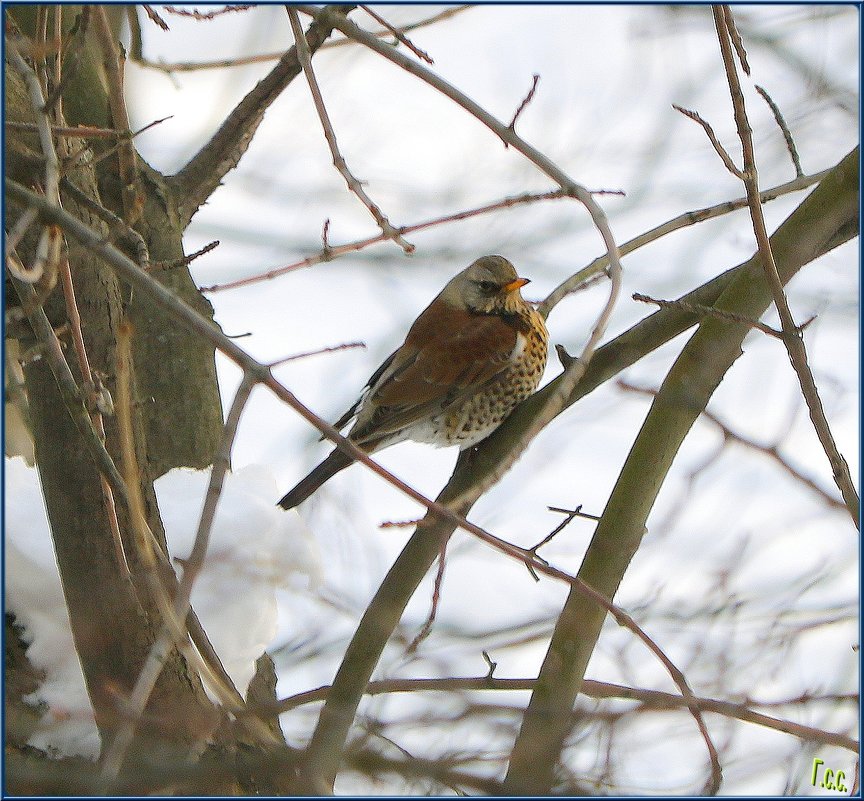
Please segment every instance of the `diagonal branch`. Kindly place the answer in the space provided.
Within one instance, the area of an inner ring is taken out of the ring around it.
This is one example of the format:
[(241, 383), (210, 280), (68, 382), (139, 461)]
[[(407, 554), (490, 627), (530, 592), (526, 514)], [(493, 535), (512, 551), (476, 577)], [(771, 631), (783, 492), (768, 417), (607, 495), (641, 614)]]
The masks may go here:
[[(235, 167), (247, 149), (268, 108), (301, 71), (296, 46), (286, 51), (268, 75), (255, 86), (227, 117), (211, 139), (178, 173), (168, 179), (168, 185), (172, 189), (180, 219), (180, 227), (185, 228), (195, 213), (219, 185), (226, 174)], [(354, 6), (337, 6), (332, 9), (332, 15), (313, 22), (306, 33), (306, 41), (311, 53), (316, 52), (332, 31), (332, 20), (348, 13)]]
[[(794, 321), (783, 287), (772, 250), (759, 197), (758, 176), (751, 130), (732, 52), (733, 45), (741, 56), (742, 49), (729, 6), (714, 5), (713, 10), (716, 28), (733, 105), (735, 118), (744, 158), (744, 172), (742, 177), (747, 193), (754, 232), (765, 276), (781, 321), (783, 340), (806, 402), (814, 429), (831, 466), (834, 478), (855, 525), (859, 527), (860, 500), (851, 477), (848, 465), (836, 445), (808, 361), (806, 349), (801, 331)], [(746, 61), (742, 61), (742, 66), (747, 71)]]
[(400, 245), (407, 255), (415, 251), (415, 246), (406, 241), (364, 189), (360, 181), (353, 175), (340, 151), (334, 130), (316, 77), (311, 62), (311, 55), (302, 32), (298, 14), (294, 9), (288, 8), (288, 14), (295, 40), (297, 55), (309, 86), (315, 108), (320, 120), (333, 160), (333, 164), (345, 180), (349, 189), (365, 206), (385, 236)]

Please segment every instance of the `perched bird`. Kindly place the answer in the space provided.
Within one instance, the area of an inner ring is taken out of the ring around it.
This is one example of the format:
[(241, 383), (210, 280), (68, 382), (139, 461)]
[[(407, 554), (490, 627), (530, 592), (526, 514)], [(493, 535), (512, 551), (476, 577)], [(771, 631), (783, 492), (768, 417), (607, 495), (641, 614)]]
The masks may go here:
[[(369, 454), (408, 439), (440, 446), (470, 447), (492, 433), (518, 404), (535, 390), (546, 366), (548, 334), (542, 318), (522, 297), (520, 290), (530, 280), (519, 276), (511, 263), (499, 255), (483, 256), (453, 278), (413, 323), (403, 344), (372, 374), (360, 399), (333, 425), (339, 430), (356, 417), (347, 437)], [(338, 447), (278, 502), (286, 510), (303, 502), (331, 477), (354, 461)]]

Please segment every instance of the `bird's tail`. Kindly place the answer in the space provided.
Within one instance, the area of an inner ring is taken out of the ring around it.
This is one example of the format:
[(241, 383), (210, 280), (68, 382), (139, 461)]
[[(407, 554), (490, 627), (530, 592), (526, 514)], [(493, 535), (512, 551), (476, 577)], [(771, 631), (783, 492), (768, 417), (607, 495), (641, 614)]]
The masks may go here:
[(352, 463), (354, 459), (341, 450), (337, 448), (294, 487), (279, 501), (278, 505), (287, 510), (295, 507), (304, 501), (322, 485), (337, 473)]

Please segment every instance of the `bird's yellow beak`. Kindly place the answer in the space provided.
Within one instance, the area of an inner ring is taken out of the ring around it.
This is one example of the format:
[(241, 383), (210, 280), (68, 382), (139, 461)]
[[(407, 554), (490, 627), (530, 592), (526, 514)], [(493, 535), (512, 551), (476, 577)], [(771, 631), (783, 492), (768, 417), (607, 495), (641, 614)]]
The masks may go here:
[(504, 292), (509, 293), (519, 289), (523, 286), (530, 282), (530, 279), (519, 277), (504, 285), (503, 288)]

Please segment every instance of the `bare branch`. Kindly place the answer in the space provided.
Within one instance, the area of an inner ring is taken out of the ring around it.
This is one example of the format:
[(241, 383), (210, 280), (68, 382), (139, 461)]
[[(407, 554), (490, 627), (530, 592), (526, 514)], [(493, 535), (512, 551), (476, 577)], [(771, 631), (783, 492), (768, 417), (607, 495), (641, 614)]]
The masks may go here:
[[(124, 92), (124, 59), (114, 39), (105, 8), (97, 5), (92, 8), (95, 18), (95, 28), (103, 54), (103, 63), (108, 86), (108, 94), (112, 120), (115, 128), (128, 132), (130, 127)], [(120, 177), (124, 219), (129, 225), (133, 225), (140, 215), (144, 200), (139, 183), (136, 151), (129, 138), (120, 138), (117, 144), (119, 177)]]
[(763, 323), (728, 311), (686, 302), (682, 300), (668, 300), (656, 299), (640, 293), (633, 293), (632, 298), (637, 301), (654, 304), (662, 308), (678, 308), (702, 317), (713, 317), (743, 324), (755, 328), (773, 338), (782, 339), (782, 333)]
[[(44, 183), (45, 197), (51, 206), (60, 207), (59, 193), (60, 167), (50, 127), (50, 121), (45, 110), (43, 91), (39, 78), (34, 70), (30, 68), (18, 50), (18, 42), (10, 42), (8, 52), (11, 63), (24, 80), (35, 117), (38, 130), (40, 145), (45, 162)], [(60, 238), (50, 225), (42, 229), (36, 249), (36, 258), (32, 267), (24, 270), (23, 275), (38, 275), (37, 281), (45, 274), (49, 276), (49, 281), (52, 286), (56, 278), (60, 253)], [(26, 220), (16, 225), (14, 230), (23, 234)]]
[[(298, 269), (330, 261), (349, 252), (355, 252), (387, 240), (386, 233), (341, 245), (331, 245), (328, 240), (329, 220), (327, 220), (322, 234), (323, 246), (320, 252), (297, 262), (262, 273), (222, 284), (200, 288), (204, 292), (218, 292), (266, 280), (270, 280)], [(528, 193), (511, 197), (469, 210), (449, 214), (419, 223), (403, 226), (397, 230), (401, 234), (411, 233), (514, 206), (544, 200), (568, 197), (561, 189), (549, 192), (536, 194)]]
[(188, 266), (191, 262), (213, 250), (220, 245), (220, 240), (214, 240), (206, 245), (202, 248), (182, 258), (166, 262), (158, 262), (150, 265), (144, 268), (152, 272), (168, 270)]
[(782, 133), (796, 172), (796, 177), (801, 177), (803, 172), (796, 146), (794, 140), (783, 116), (779, 108), (764, 88), (758, 85), (754, 85), (756, 90), (769, 106)]
[(350, 342), (334, 346), (327, 347), (288, 356), (280, 359), (269, 364), (270, 368), (276, 367), (289, 362), (327, 353), (331, 353), (356, 348), (367, 348), (364, 342)]
[(164, 31), (169, 31), (170, 29), (168, 25), (155, 10), (150, 4), (142, 4), (145, 12), (151, 21)]
[[(741, 198), (679, 215), (620, 245), (619, 249), (622, 257), (668, 234), (686, 227), (747, 207), (747, 197)], [(545, 317), (558, 302), (584, 284), (590, 277), (602, 274), (608, 268), (608, 258), (604, 255), (591, 262), (586, 268), (560, 284), (538, 307), (538, 311)], [(792, 192), (799, 191), (817, 183), (831, 171), (824, 170), (815, 174), (799, 178), (760, 193), (760, 198), (764, 203)]]
[[(56, 73), (54, 85), (44, 104), (44, 110), (46, 114), (50, 112), (54, 106), (60, 103), (65, 88), (77, 73), (84, 47), (92, 6), (84, 5), (81, 10), (80, 18), (75, 27), (74, 33), (64, 45), (55, 62)], [(60, 41), (61, 36), (62, 16), (62, 8), (55, 8), (55, 37)], [(62, 65), (64, 70), (61, 78), (59, 74)]]
[(64, 192), (73, 197), (75, 201), (109, 225), (111, 235), (131, 248), (139, 265), (146, 270), (149, 266), (149, 251), (143, 237), (134, 229), (127, 225), (125, 221), (103, 206), (77, 187), (65, 177), (61, 179), (61, 186)]
[(165, 12), (179, 16), (188, 17), (200, 21), (209, 21), (217, 17), (230, 13), (246, 11), (254, 7), (254, 4), (233, 4), (208, 12), (199, 12), (197, 9), (189, 10), (183, 7), (167, 6), (162, 6)]
[[(854, 738), (756, 712), (752, 707), (776, 705), (752, 700), (734, 702), (696, 696), (695, 702), (703, 712), (711, 712), (786, 733), (805, 741), (834, 745), (854, 752), (858, 752), (859, 744)], [(498, 678), (487, 674), (486, 676), (465, 678), (459, 677), (390, 679), (371, 681), (367, 688), (367, 695), (414, 692), (515, 691), (531, 690), (536, 686), (537, 678)], [(687, 704), (687, 699), (677, 694), (587, 679), (582, 684), (581, 693), (587, 697), (599, 699), (616, 698), (639, 701), (648, 709), (679, 709)], [(318, 702), (326, 699), (331, 686), (323, 686), (281, 699), (275, 709), (264, 708), (260, 711), (286, 712), (306, 704)], [(837, 703), (836, 697), (825, 697), (828, 703)], [(857, 704), (855, 695), (844, 700)], [(818, 696), (805, 701), (821, 701)], [(798, 698), (788, 703), (799, 703)]]
[(353, 175), (339, 149), (334, 130), (324, 103), (323, 98), (312, 67), (310, 53), (304, 37), (297, 12), (289, 6), (288, 14), (294, 36), (297, 55), (306, 78), (333, 160), (333, 164), (345, 180), (349, 189), (363, 203), (385, 235), (401, 246), (406, 255), (415, 251), (415, 246), (405, 240), (364, 190), (359, 180)]
[(432, 596), (430, 609), (424, 622), (417, 634), (406, 649), (406, 654), (413, 654), (430, 634), (436, 618), (439, 607), (446, 564), (447, 539), (444, 539), (441, 544), (438, 560), (438, 567), (433, 584)]
[[(69, 262), (64, 258), (61, 265), (60, 274), (75, 353), (85, 388), (92, 388), (95, 392), (95, 383), (86, 350), (81, 327), (81, 321), (77, 305)], [(103, 501), (113, 540), (117, 564), (121, 566), (129, 574), (119, 526), (113, 492), (107, 477), (100, 472)], [(91, 420), (95, 431), (100, 440), (105, 441), (105, 430), (101, 412), (95, 402), (91, 407)]]
[(673, 103), (673, 108), (681, 113), (685, 116), (701, 125), (715, 150), (720, 157), (729, 172), (741, 180), (743, 176), (741, 171), (735, 164), (731, 157), (717, 138), (710, 124), (705, 120), (695, 111), (686, 109)]
[(750, 75), (751, 73), (744, 44), (742, 39), (738, 31), (729, 6), (725, 4), (722, 9), (730, 39), (734, 48), (742, 68), (746, 75)]
[[(170, 74), (176, 72), (190, 72), (202, 70), (229, 68), (279, 60), (284, 56), (286, 51), (282, 51), (243, 57), (195, 62), (156, 62), (133, 55), (134, 60), (142, 66)], [(402, 34), (449, 19), (473, 7), (469, 4), (450, 7), (429, 17), (396, 29), (387, 27), (371, 33), (375, 36), (381, 38), (395, 33)], [(344, 38), (323, 43), (319, 49), (324, 50), (355, 44), (351, 39)]]
[(846, 462), (839, 450), (830, 429), (809, 364), (801, 331), (794, 321), (776, 265), (759, 198), (758, 177), (751, 130), (741, 89), (730, 46), (737, 38), (731, 11), (728, 6), (713, 6), (713, 13), (734, 111), (736, 124), (744, 155), (744, 180), (754, 232), (762, 264), (781, 322), (784, 343), (797, 376), (818, 438), (831, 466), (835, 482), (840, 490), (854, 524), (859, 527), (860, 500)]
[(424, 51), (418, 48), (404, 35), (404, 31), (394, 27), (392, 25), (366, 5), (359, 6), (370, 16), (378, 22), (400, 42), (413, 52), (416, 56), (430, 65), (434, 64), (434, 60)]
[[(540, 75), (535, 73), (532, 77), (532, 85), (527, 94), (518, 107), (508, 126), (509, 129), (515, 131), (515, 125), (518, 119), (528, 105), (532, 100), (536, 92), (539, 83)], [(505, 141), (505, 147), (508, 145)]]

